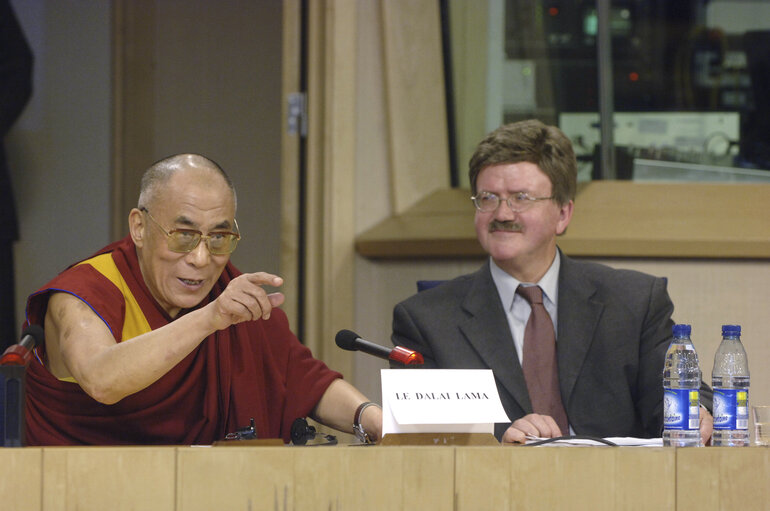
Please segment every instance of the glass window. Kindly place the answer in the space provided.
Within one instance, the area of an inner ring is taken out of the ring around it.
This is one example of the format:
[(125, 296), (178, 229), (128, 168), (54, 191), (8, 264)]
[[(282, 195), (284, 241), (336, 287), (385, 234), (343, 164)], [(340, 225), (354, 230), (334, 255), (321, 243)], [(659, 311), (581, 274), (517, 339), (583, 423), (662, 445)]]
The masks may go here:
[[(617, 179), (649, 180), (770, 181), (770, 0), (599, 0), (520, 0), (442, 0), (451, 36), (448, 48), (454, 123), (452, 141), (458, 175), (454, 180), (467, 187), (467, 163), (476, 144), (488, 132), (504, 123), (535, 117), (561, 127), (573, 141), (579, 160), (579, 181), (601, 179), (600, 93), (606, 99), (613, 122), (614, 171)], [(612, 56), (600, 67), (596, 46), (601, 39), (609, 42)], [(611, 95), (599, 90), (599, 72), (611, 75)]]

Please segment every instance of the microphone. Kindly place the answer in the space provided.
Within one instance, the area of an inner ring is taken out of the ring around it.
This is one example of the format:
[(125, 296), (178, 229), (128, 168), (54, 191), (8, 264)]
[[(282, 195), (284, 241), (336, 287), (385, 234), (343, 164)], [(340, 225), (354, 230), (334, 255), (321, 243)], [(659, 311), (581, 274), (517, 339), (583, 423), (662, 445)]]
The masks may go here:
[(32, 358), (32, 351), (38, 344), (42, 344), (44, 340), (44, 329), (38, 325), (29, 325), (23, 330), (21, 339), (18, 343), (7, 348), (0, 359), (0, 366), (26, 366)]
[(349, 330), (341, 330), (336, 334), (335, 341), (337, 346), (345, 350), (352, 351), (361, 351), (368, 354), (404, 365), (420, 365), (424, 364), (423, 356), (419, 353), (401, 346), (397, 346), (391, 349), (368, 341), (363, 339), (357, 334)]
[(38, 343), (42, 344), (44, 337), (43, 329), (38, 325), (29, 325), (23, 331), (21, 340), (7, 349), (0, 358), (0, 438), (4, 447), (22, 447), (25, 443), (25, 386), (26, 366), (31, 359), (33, 349)]

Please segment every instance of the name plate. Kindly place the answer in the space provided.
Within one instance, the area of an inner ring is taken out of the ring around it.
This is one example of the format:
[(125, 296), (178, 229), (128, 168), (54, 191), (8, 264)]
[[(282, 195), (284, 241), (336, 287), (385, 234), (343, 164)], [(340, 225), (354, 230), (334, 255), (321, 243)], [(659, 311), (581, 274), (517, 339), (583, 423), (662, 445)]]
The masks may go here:
[(383, 435), (391, 433), (493, 433), (495, 422), (510, 422), (501, 404), (492, 371), (487, 369), (381, 369), (383, 416)]

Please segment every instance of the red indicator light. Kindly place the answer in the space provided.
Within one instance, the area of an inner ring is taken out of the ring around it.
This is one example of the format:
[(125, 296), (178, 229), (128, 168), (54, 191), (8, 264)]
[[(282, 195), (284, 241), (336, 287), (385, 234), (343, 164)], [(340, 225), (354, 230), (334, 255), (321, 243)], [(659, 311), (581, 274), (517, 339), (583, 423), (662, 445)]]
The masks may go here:
[(630, 72), (628, 76), (629, 80), (632, 82), (636, 82), (638, 81), (640, 77), (638, 73), (636, 72)]
[(392, 351), (389, 357), (389, 359), (404, 365), (424, 365), (424, 357), (419, 353), (397, 345)]
[(549, 15), (552, 16), (557, 16), (559, 13), (559, 9), (556, 7), (550, 7), (548, 10)]

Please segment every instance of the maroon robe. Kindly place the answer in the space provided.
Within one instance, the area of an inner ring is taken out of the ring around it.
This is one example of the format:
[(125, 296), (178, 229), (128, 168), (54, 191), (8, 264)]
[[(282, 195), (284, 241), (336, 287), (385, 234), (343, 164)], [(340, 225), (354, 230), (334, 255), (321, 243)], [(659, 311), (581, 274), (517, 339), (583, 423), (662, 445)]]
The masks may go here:
[[(288, 443), (292, 421), (310, 413), (332, 381), (342, 376), (313, 357), (290, 330), (286, 316), (280, 309), (273, 309), (270, 319), (244, 322), (212, 334), (166, 374), (150, 386), (111, 405), (99, 403), (84, 392), (79, 385), (57, 379), (43, 365), (45, 347), (39, 347), (27, 371), (26, 404), (26, 445), (209, 444), (247, 425), (254, 417), (258, 438), (281, 438)], [(43, 325), (50, 291), (68, 291), (86, 302), (111, 330), (120, 343), (126, 306), (123, 291), (88, 263), (68, 268), (29, 298), (27, 308), (27, 323)], [(106, 247), (96, 254), (109, 253), (152, 329), (159, 328), (173, 321), (153, 298), (143, 281), (133, 241), (128, 237)], [(202, 307), (217, 297), (240, 272), (229, 262), (209, 295), (198, 307)]]

